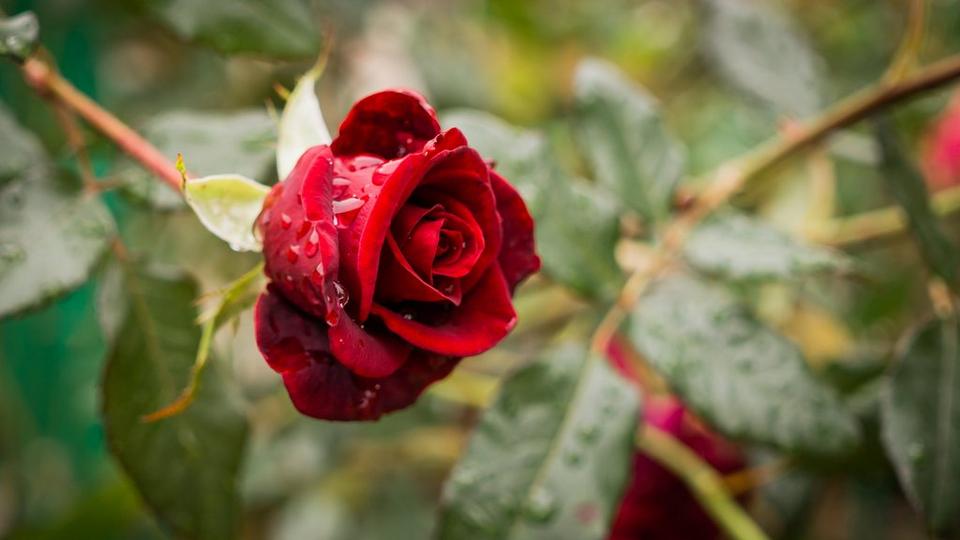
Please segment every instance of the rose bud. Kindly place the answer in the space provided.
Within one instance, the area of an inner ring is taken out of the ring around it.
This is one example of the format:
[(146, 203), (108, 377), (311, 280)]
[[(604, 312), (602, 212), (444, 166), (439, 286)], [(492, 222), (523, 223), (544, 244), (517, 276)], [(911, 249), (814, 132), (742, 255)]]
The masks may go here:
[[(702, 508), (682, 480), (644, 454), (638, 452), (634, 457), (632, 479), (623, 497), (609, 536), (609, 540), (708, 539), (720, 538), (720, 533), (712, 519)], [(691, 449), (721, 474), (729, 474), (745, 468), (745, 460), (737, 447), (708, 430), (687, 411), (680, 401), (672, 397), (654, 396), (646, 398), (643, 414), (644, 422), (671, 435)]]
[(263, 242), (265, 271), (270, 283), (256, 305), (256, 336), (259, 349), (272, 369), (280, 373), (293, 403), (302, 414), (328, 420), (372, 420), (413, 403), (427, 386), (449, 374), (461, 357), (480, 354), (500, 342), (516, 324), (512, 295), (516, 285), (541, 266), (534, 249), (533, 222), (518, 192), (488, 165), (456, 128), (441, 132), (434, 110), (416, 93), (394, 89), (366, 97), (352, 107), (331, 144), (315, 146), (304, 153), (289, 176), (274, 187), (266, 199), (257, 226)]
[(921, 150), (921, 165), (929, 188), (934, 191), (957, 185), (960, 181), (960, 92), (954, 96), (946, 110), (934, 124), (924, 137)]

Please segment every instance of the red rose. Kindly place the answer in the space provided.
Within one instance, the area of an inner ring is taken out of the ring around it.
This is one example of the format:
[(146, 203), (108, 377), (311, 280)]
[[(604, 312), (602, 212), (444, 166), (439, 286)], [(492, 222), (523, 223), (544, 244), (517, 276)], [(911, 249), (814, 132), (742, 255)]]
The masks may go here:
[(446, 376), (462, 356), (476, 355), (496, 345), (516, 324), (511, 298), (516, 285), (541, 265), (534, 251), (533, 222), (519, 194), (480, 157), (456, 128), (441, 132), (434, 110), (418, 94), (394, 89), (374, 94), (356, 103), (343, 122), (333, 144), (309, 148), (286, 179), (275, 186), (266, 199), (258, 225), (262, 237), (266, 274), (272, 282), (257, 301), (255, 337), (268, 365), (281, 374), (294, 405), (305, 415), (334, 420), (370, 420), (413, 403), (428, 385)]
[(957, 93), (946, 110), (927, 133), (923, 140), (921, 165), (929, 187), (934, 190), (938, 190), (960, 184), (960, 93)]

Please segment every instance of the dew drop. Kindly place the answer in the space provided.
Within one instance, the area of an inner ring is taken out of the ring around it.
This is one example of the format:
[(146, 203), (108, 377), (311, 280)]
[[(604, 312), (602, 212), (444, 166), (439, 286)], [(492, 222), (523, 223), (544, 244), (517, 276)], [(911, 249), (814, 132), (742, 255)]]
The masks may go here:
[(332, 327), (338, 324), (340, 319), (340, 315), (339, 310), (335, 309), (330, 309), (328, 308), (325, 315), (325, 321), (327, 325)]
[(346, 305), (349, 301), (349, 295), (342, 285), (337, 281), (333, 281), (333, 285), (335, 290), (336, 295), (338, 304), (342, 307)]
[(298, 240), (303, 238), (310, 229), (311, 227), (311, 223), (305, 219), (301, 224), (297, 231), (296, 236)]
[(283, 229), (289, 229), (292, 224), (292, 219), (289, 215), (285, 213), (281, 213), (280, 217), (281, 221), (281, 225)]
[(286, 257), (289, 263), (294, 264), (298, 259), (300, 251), (300, 247), (297, 245), (289, 245), (286, 252)]
[(340, 214), (352, 211), (360, 208), (364, 205), (364, 201), (355, 197), (350, 197), (345, 199), (337, 201), (333, 201), (333, 210), (335, 214)]
[(335, 187), (344, 187), (352, 185), (352, 183), (349, 179), (342, 177), (337, 177), (332, 179), (332, 185)]
[(557, 505), (554, 496), (544, 488), (540, 487), (536, 487), (531, 494), (524, 507), (524, 514), (528, 517), (539, 522), (544, 522), (550, 520), (556, 512)]
[(322, 286), (324, 279), (324, 268), (322, 262), (318, 263), (312, 272), (310, 278), (313, 283), (318, 286)]

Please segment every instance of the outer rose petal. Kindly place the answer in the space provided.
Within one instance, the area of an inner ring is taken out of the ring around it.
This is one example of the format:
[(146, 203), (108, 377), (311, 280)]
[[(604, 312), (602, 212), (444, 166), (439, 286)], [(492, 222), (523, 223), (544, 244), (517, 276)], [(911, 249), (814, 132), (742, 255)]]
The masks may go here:
[(509, 286), (511, 293), (522, 280), (540, 269), (541, 262), (535, 251), (534, 230), (534, 222), (524, 202), (518, 193), (503, 177), (491, 169), (490, 174), (491, 184), (496, 198), (497, 210), (501, 218), (503, 233), (503, 242), (499, 256), (499, 263)]
[(421, 150), (426, 142), (434, 138), (441, 130), (434, 110), (421, 95), (410, 91), (397, 89), (379, 92), (362, 99), (353, 106), (340, 126), (338, 137), (332, 143), (333, 152), (338, 156), (348, 156), (358, 154), (370, 154), (380, 156), (388, 160), (401, 157), (409, 153)]
[(457, 359), (452, 359), (422, 351), (415, 351), (412, 358), (390, 376), (381, 378), (367, 378), (356, 375), (334, 359), (330, 353), (326, 329), (323, 322), (306, 316), (277, 294), (268, 290), (261, 295), (256, 306), (256, 337), (259, 349), (270, 366), (282, 375), (286, 388), (296, 408), (303, 414), (321, 419), (346, 421), (357, 420), (374, 420), (386, 413), (406, 407), (413, 403), (427, 386), (447, 376), (457, 363)]
[(388, 329), (416, 347), (440, 354), (454, 356), (469, 356), (479, 354), (493, 347), (508, 334), (516, 324), (516, 317), (507, 285), (499, 268), (494, 267), (487, 272), (470, 293), (465, 296), (460, 306), (452, 310), (447, 321), (435, 325), (425, 324), (404, 316), (378, 304), (373, 304), (373, 313), (381, 318)]

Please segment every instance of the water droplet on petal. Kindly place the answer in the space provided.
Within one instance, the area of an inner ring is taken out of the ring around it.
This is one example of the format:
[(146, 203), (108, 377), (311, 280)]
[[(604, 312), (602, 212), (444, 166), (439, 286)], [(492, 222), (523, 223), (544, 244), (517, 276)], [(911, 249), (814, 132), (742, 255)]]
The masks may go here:
[(333, 284), (335, 291), (337, 299), (338, 304), (342, 307), (346, 305), (349, 301), (349, 294), (344, 288), (338, 281), (334, 281)]
[(311, 223), (305, 219), (301, 224), (296, 234), (296, 237), (298, 240), (303, 238), (310, 229), (311, 227)]
[(322, 286), (324, 279), (324, 268), (322, 262), (318, 263), (312, 272), (310, 278), (313, 283), (318, 286)]
[(281, 225), (283, 229), (289, 229), (292, 224), (292, 219), (289, 215), (285, 213), (281, 213), (280, 217), (281, 221)]
[(556, 511), (557, 504), (554, 495), (542, 487), (535, 487), (524, 507), (524, 514), (535, 521), (544, 522), (552, 518)]
[(349, 179), (341, 177), (337, 177), (332, 179), (332, 185), (335, 187), (344, 187), (349, 186), (353, 183)]
[(300, 249), (299, 245), (289, 245), (286, 252), (286, 257), (289, 263), (293, 264), (298, 260)]
[(333, 210), (335, 214), (340, 214), (352, 211), (360, 208), (364, 205), (364, 201), (355, 197), (351, 197), (338, 201), (333, 201)]

